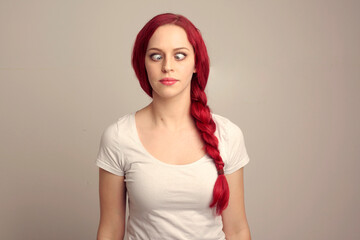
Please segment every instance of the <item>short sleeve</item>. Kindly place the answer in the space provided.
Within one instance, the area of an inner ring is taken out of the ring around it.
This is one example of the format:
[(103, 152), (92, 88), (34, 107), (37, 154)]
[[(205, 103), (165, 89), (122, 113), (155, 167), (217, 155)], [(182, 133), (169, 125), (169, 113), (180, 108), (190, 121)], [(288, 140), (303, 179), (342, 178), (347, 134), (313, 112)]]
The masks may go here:
[(225, 162), (224, 171), (225, 174), (230, 174), (243, 167), (249, 162), (249, 156), (248, 156), (245, 144), (244, 137), (242, 130), (235, 124), (230, 121), (229, 121), (227, 125), (226, 133), (227, 135), (227, 141), (226, 145), (227, 159), (223, 162)]
[(124, 163), (124, 156), (122, 152), (118, 143), (118, 133), (117, 124), (113, 123), (104, 130), (101, 137), (99, 148), (96, 161), (97, 166), (114, 174), (120, 176), (124, 176), (124, 169), (123, 171)]

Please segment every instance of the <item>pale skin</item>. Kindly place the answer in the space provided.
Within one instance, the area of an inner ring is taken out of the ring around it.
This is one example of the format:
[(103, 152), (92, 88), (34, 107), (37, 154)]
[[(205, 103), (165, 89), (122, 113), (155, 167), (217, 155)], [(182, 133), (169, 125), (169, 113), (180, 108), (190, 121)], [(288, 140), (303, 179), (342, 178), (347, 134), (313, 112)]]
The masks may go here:
[[(190, 112), (190, 84), (192, 75), (195, 71), (194, 52), (185, 32), (182, 28), (174, 25), (165, 25), (158, 28), (150, 39), (145, 59), (145, 63), (150, 83), (153, 89), (153, 100), (149, 105), (138, 111), (135, 116), (136, 126), (140, 140), (149, 153), (159, 160), (171, 164), (188, 164), (197, 160), (206, 154), (203, 148), (204, 144), (196, 128)], [(123, 176), (118, 176), (99, 168), (100, 221), (97, 236), (97, 240), (116, 240), (123, 239), (125, 231), (126, 187)], [(250, 232), (245, 212), (244, 197), (243, 167), (235, 172), (226, 176), (230, 191), (229, 206), (222, 212), (223, 228), (227, 240), (251, 240)], [(165, 77), (170, 77), (180, 80), (175, 84), (167, 87), (158, 81)]]

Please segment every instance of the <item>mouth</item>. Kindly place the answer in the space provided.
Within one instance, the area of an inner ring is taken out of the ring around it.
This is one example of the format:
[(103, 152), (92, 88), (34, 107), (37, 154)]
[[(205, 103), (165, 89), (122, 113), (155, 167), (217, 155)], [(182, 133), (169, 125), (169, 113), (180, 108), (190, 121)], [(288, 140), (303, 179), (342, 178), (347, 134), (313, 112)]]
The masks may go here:
[(177, 82), (179, 81), (173, 78), (164, 78), (160, 80), (161, 83), (165, 85), (172, 85), (176, 83)]

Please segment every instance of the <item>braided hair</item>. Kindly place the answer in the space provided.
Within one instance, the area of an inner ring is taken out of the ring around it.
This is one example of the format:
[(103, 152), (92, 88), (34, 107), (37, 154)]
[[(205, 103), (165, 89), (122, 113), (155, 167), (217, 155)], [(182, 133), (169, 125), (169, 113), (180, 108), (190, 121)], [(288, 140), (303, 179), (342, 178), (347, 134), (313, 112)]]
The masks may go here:
[(213, 189), (213, 197), (209, 207), (216, 207), (216, 214), (220, 215), (227, 206), (229, 198), (229, 189), (227, 181), (224, 175), (224, 163), (220, 155), (217, 138), (214, 134), (216, 129), (216, 125), (212, 117), (210, 109), (207, 103), (207, 98), (204, 91), (206, 86), (209, 74), (209, 59), (206, 47), (200, 32), (187, 18), (179, 14), (167, 13), (163, 13), (154, 17), (141, 29), (136, 38), (133, 49), (132, 56), (132, 65), (136, 75), (143, 90), (152, 98), (152, 89), (148, 79), (145, 64), (145, 55), (149, 40), (157, 28), (166, 24), (173, 24), (181, 27), (186, 31), (188, 39), (194, 49), (195, 57), (195, 63), (196, 73), (193, 74), (191, 81), (191, 114), (195, 122), (197, 128), (205, 144), (206, 153), (212, 158), (218, 172), (218, 176)]

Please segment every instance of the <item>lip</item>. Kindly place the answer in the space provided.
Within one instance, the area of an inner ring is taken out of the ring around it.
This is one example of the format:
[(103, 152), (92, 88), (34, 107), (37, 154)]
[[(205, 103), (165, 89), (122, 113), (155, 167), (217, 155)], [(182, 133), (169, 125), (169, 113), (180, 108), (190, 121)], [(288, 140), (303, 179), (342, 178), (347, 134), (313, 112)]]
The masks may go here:
[(160, 80), (161, 83), (165, 85), (171, 85), (175, 84), (178, 80), (177, 80), (173, 78), (164, 78)]

